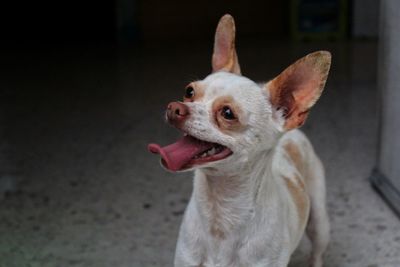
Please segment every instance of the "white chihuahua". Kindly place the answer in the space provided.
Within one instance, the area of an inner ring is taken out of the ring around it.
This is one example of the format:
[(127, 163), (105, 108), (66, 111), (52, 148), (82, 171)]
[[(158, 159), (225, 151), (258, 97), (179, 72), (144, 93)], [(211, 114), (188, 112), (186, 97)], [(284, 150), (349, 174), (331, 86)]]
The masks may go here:
[(241, 75), (235, 47), (235, 26), (233, 18), (228, 14), (221, 18), (216, 31), (212, 64), (213, 72), (203, 80), (192, 82), (187, 87), (183, 102), (173, 102), (169, 104), (166, 113), (167, 121), (183, 132), (183, 137), (175, 143), (164, 147), (154, 144), (149, 145), (150, 152), (161, 154), (163, 166), (172, 171), (183, 171), (194, 170), (194, 189), (183, 219), (177, 244), (174, 266), (261, 266), (278, 267), (287, 266), (291, 255), (298, 245), (305, 229), (312, 243), (311, 266), (322, 267), (322, 256), (329, 242), (329, 224), (325, 201), (325, 182), (323, 166), (305, 135), (296, 129), (305, 122), (310, 109), (321, 95), (328, 75), (331, 59), (330, 53), (325, 51), (314, 52), (297, 61), (272, 80), (263, 84), (258, 84)]

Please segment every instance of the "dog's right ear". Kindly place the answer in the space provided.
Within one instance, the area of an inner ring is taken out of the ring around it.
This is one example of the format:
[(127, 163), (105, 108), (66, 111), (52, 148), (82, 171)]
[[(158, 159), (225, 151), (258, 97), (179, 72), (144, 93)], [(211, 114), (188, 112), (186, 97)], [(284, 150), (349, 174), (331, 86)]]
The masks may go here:
[(235, 24), (234, 20), (232, 16), (226, 13), (220, 20), (217, 27), (215, 35), (214, 48), (212, 59), (212, 66), (213, 72), (221, 71), (225, 71), (234, 73), (240, 75), (241, 73), (237, 55), (235, 47)]
[(299, 127), (304, 123), (309, 113), (310, 108), (313, 106), (320, 96), (324, 88), (328, 76), (331, 63), (331, 54), (327, 51), (317, 51), (306, 56), (300, 59), (291, 65), (275, 78), (266, 84), (266, 88), (269, 92), (271, 103), (276, 110), (280, 110), (281, 114), (284, 119), (283, 130), (288, 130)]

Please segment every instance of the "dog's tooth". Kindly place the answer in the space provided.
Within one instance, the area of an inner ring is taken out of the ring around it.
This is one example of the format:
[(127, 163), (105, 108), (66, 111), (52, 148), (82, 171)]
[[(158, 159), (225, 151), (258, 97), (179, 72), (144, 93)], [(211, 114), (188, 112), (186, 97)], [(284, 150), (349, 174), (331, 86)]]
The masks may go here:
[(214, 155), (216, 152), (216, 150), (214, 146), (213, 148), (208, 151), (208, 155)]

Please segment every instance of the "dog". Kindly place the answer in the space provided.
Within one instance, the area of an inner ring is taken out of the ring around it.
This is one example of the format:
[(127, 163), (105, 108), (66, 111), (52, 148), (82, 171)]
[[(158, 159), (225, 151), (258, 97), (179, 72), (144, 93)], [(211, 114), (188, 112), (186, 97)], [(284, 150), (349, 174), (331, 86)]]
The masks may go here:
[(235, 22), (228, 13), (220, 19), (216, 30), (212, 63), (212, 73), (203, 80), (193, 81), (186, 87), (183, 102), (170, 102), (166, 111), (166, 121), (184, 133), (183, 137), (173, 144), (163, 147), (157, 144), (148, 144), (149, 152), (160, 154), (162, 164), (167, 170), (178, 172), (195, 170), (193, 191), (181, 224), (174, 262), (175, 266), (223, 267), (228, 266), (261, 266), (278, 267), (287, 266), (305, 231), (311, 242), (312, 248), (309, 266), (318, 267), (323, 266), (323, 254), (328, 245), (330, 228), (326, 209), (324, 168), (307, 137), (297, 128), (303, 125), (311, 108), (319, 98), (325, 86), (331, 63), (331, 54), (326, 51), (317, 51), (298, 60), (269, 82), (258, 84), (242, 75), (235, 47)]

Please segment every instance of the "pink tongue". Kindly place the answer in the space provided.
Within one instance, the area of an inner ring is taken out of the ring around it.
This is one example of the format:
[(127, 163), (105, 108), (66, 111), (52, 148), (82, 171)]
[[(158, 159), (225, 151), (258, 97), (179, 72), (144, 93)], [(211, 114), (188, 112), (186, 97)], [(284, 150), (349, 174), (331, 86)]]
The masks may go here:
[(197, 155), (211, 148), (212, 148), (213, 144), (208, 142), (201, 141), (190, 136), (185, 136), (176, 142), (167, 146), (162, 147), (157, 144), (148, 144), (148, 150), (153, 153), (157, 153), (161, 155), (165, 167), (172, 171), (177, 171), (183, 168), (192, 159)]

